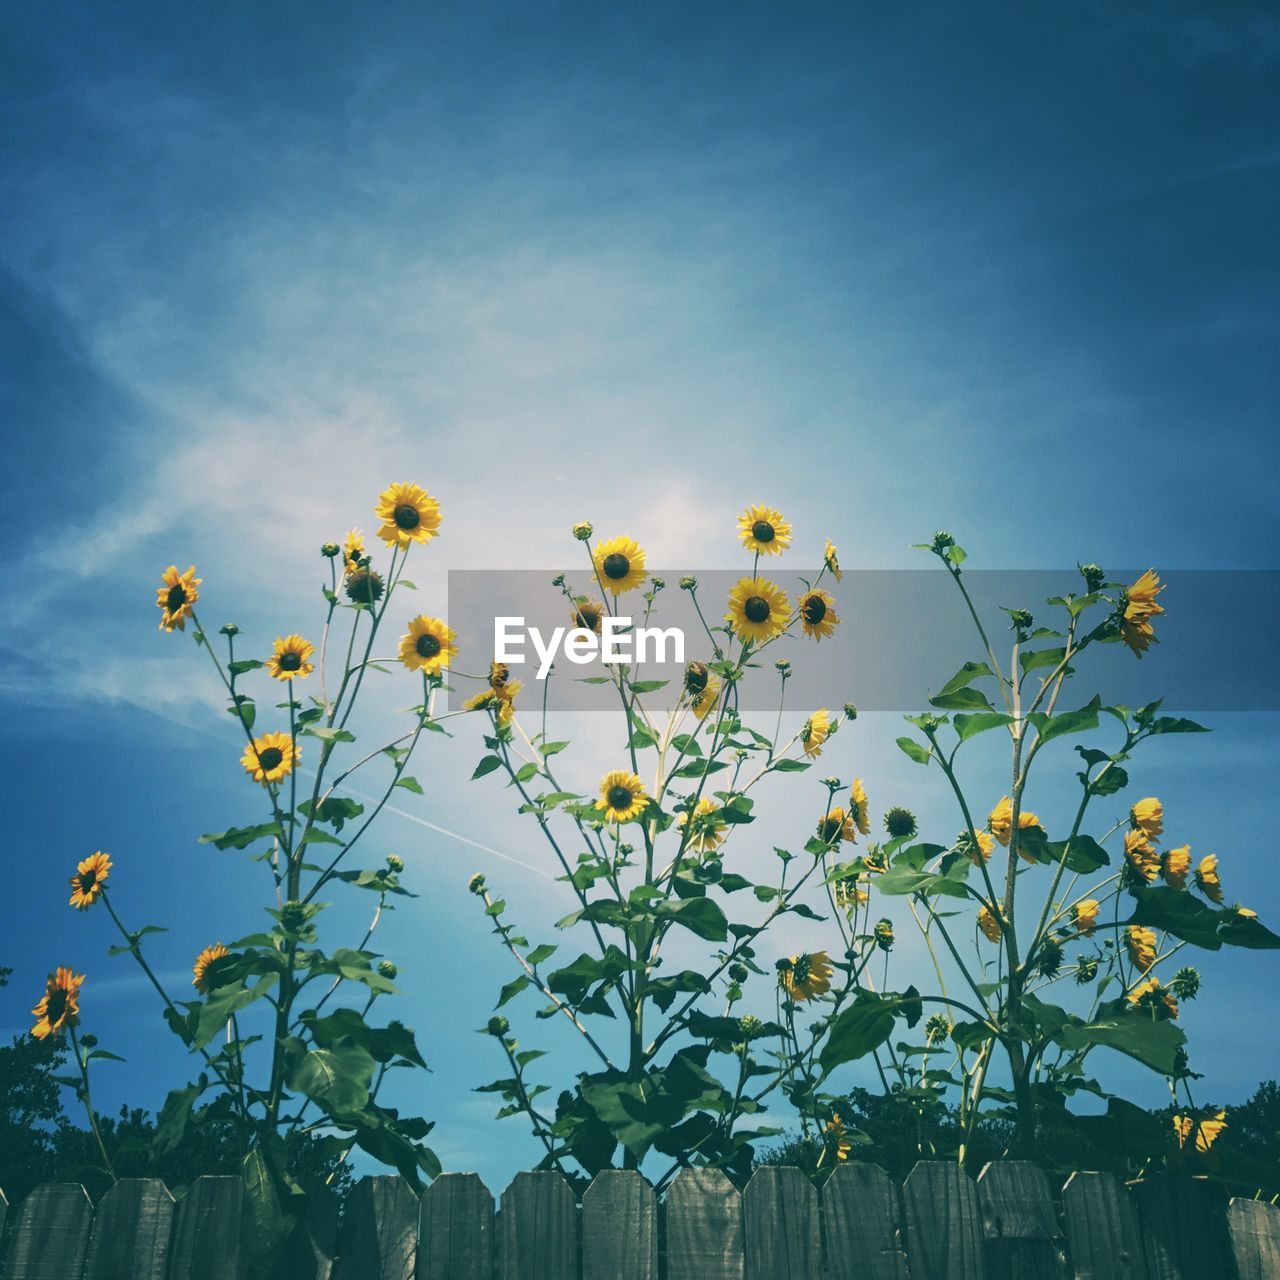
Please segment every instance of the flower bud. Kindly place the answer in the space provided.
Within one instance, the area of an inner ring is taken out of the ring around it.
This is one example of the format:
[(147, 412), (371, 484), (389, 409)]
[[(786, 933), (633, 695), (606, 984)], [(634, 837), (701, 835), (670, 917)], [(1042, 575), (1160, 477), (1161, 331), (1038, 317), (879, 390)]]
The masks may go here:
[(881, 918), (874, 927), (873, 934), (876, 944), (881, 950), (888, 952), (892, 949), (894, 942), (894, 933), (892, 921), (887, 918)]
[(340, 547), (335, 543), (331, 542), (327, 542), (322, 545), (321, 550), (322, 556), (332, 559), (338, 556), (340, 552)]
[(1076, 974), (1076, 982), (1080, 985), (1085, 985), (1093, 981), (1097, 974), (1099, 963), (1097, 956), (1086, 956), (1079, 959), (1077, 963)]
[(1086, 588), (1089, 593), (1097, 592), (1102, 586), (1105, 580), (1105, 573), (1097, 563), (1079, 564), (1078, 569), (1085, 582)]
[(679, 580), (679, 586), (681, 590), (692, 592), (696, 590), (698, 584), (696, 576), (682, 576)]
[(937, 531), (934, 536), (931, 545), (931, 550), (939, 554), (943, 553), (955, 545), (955, 539), (948, 531)]
[(492, 1036), (499, 1038), (503, 1037), (509, 1032), (509, 1023), (506, 1017), (500, 1015), (496, 1015), (488, 1021), (487, 1028), (487, 1032)]
[(1185, 966), (1177, 971), (1170, 983), (1171, 988), (1179, 1000), (1190, 1000), (1195, 998), (1200, 988), (1201, 977), (1197, 969), (1192, 966)]
[(404, 861), (399, 855), (392, 854), (387, 856), (386, 861), (389, 869), (394, 873), (400, 873), (404, 871), (405, 867)]
[(747, 979), (750, 972), (746, 966), (738, 962), (735, 962), (729, 966), (728, 973), (730, 978), (735, 982), (741, 983)]
[(657, 576), (653, 576), (650, 580), (652, 589), (655, 593), (664, 589), (665, 589), (665, 580)]
[(220, 629), (220, 634), (230, 638), (236, 636), (240, 631), (239, 627), (233, 623), (226, 623)]
[(476, 872), (470, 878), (468, 884), (469, 891), (478, 896), (484, 892), (486, 885), (485, 877), (483, 873)]
[(305, 926), (309, 917), (306, 904), (300, 901), (292, 899), (285, 902), (281, 911), (281, 921), (285, 929), (292, 933), (299, 933)]
[(739, 1021), (739, 1026), (744, 1039), (749, 1040), (759, 1033), (763, 1029), (763, 1024), (759, 1018), (753, 1015), (745, 1015)]
[(377, 970), (380, 975), (389, 980), (394, 980), (398, 973), (398, 968), (394, 963), (387, 959), (383, 959), (378, 963)]
[(856, 706), (850, 702), (843, 705), (843, 713), (846, 719), (850, 721), (856, 721), (858, 713)]
[(561, 573), (554, 576), (552, 580), (552, 585), (558, 588), (564, 587), (565, 579), (565, 574)]
[(572, 528), (573, 537), (578, 540), (584, 542), (590, 539), (593, 533), (593, 525), (589, 522), (581, 521), (574, 524)]
[(782, 676), (784, 680), (789, 676), (791, 669), (791, 663), (783, 658), (774, 663), (776, 669)]

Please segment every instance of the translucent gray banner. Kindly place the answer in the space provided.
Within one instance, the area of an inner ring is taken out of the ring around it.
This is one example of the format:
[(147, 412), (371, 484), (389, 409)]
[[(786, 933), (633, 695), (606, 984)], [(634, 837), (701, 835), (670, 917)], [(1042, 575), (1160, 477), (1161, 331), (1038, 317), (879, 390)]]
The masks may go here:
[[(860, 711), (919, 711), (965, 661), (986, 659), (965, 603), (947, 572), (936, 569), (846, 571), (840, 584), (824, 579), (840, 621), (833, 634), (817, 642), (795, 631), (769, 644), (740, 686), (739, 707), (763, 712), (777, 706), (778, 658), (792, 664), (786, 700), (791, 707), (856, 705)], [(1073, 689), (1132, 707), (1163, 697), (1166, 711), (1280, 711), (1280, 675), (1273, 661), (1280, 639), (1280, 570), (1177, 570), (1162, 573), (1164, 615), (1155, 619), (1156, 642), (1140, 661), (1123, 643), (1092, 645), (1081, 658)], [(588, 571), (565, 571), (563, 587), (555, 585), (556, 571), (455, 570), (448, 573), (448, 622), (457, 632), (461, 650), (451, 682), (450, 710), (483, 689), (488, 664), (494, 657), (498, 619), (522, 619), (503, 624), (511, 652), (523, 651), (525, 662), (509, 661), (511, 677), (524, 683), (521, 706), (546, 698), (548, 708), (570, 710), (617, 709), (617, 692), (598, 678), (609, 672), (596, 655), (579, 664), (569, 657), (561, 633), (546, 680), (538, 678), (541, 656), (529, 628), (536, 628), (545, 654), (557, 628), (572, 628), (570, 594), (601, 602), (601, 593)], [(697, 579), (696, 601), (709, 627), (722, 626), (730, 593), (743, 574), (722, 570), (658, 570), (652, 575), (664, 581), (646, 624), (642, 590), (606, 597), (611, 612), (666, 633), (664, 660), (659, 660), (658, 637), (650, 637), (636, 679), (672, 681), (655, 699), (674, 698), (682, 672), (672, 630), (683, 636), (684, 661), (713, 659), (712, 642), (695, 607), (695, 595), (679, 586), (682, 577)], [(1046, 598), (1085, 591), (1077, 571), (976, 570), (964, 573), (964, 582), (1002, 662), (1007, 662), (1013, 637), (1005, 607), (1028, 610), (1036, 627), (1066, 628), (1066, 612)], [(798, 575), (761, 566), (761, 573), (786, 591), (793, 604), (806, 587)], [(1102, 622), (1108, 610), (1101, 605), (1087, 615), (1087, 627)], [(1107, 573), (1115, 581), (1134, 582), (1141, 570)], [(1054, 639), (1036, 639), (1028, 647), (1053, 647)]]

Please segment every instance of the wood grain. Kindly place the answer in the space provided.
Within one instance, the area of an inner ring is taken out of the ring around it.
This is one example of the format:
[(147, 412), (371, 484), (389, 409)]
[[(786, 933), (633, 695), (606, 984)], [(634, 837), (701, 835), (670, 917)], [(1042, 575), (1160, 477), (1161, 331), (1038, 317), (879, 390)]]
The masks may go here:
[(909, 1274), (903, 1242), (901, 1199), (898, 1187), (880, 1167), (871, 1164), (849, 1163), (836, 1168), (823, 1187), (822, 1200), (824, 1211), (828, 1267), (831, 1280), (908, 1280)]
[(76, 1183), (49, 1183), (37, 1188), (12, 1211), (4, 1280), (68, 1280), (80, 1277), (88, 1244), (93, 1215), (93, 1207), (83, 1187)]
[(121, 1180), (111, 1187), (97, 1204), (85, 1265), (85, 1280), (165, 1280), (169, 1245), (175, 1214), (175, 1200), (161, 1180), (129, 1178)]
[(1011, 1160), (989, 1163), (978, 1177), (977, 1188), (984, 1232), (988, 1280), (1066, 1280), (1067, 1274), (1064, 1244), (1048, 1182), (1042, 1170), (1032, 1162)]
[(572, 1190), (562, 1175), (554, 1171), (520, 1172), (503, 1193), (498, 1223), (501, 1259), (500, 1275), (506, 1280), (576, 1280), (578, 1260), (577, 1247), (577, 1207)]
[(349, 1197), (343, 1217), (339, 1245), (339, 1259), (334, 1273), (342, 1280), (414, 1280), (417, 1259), (419, 1202), (412, 1186), (400, 1176), (379, 1175), (362, 1178)]
[(494, 1255), (494, 1203), (492, 1195), (475, 1173), (448, 1173), (441, 1175), (424, 1191), (421, 1202), (417, 1266), (418, 1280), (492, 1280)]
[(976, 1189), (972, 1181), (957, 1164), (947, 1161), (920, 1161), (904, 1183), (903, 1197), (910, 1271), (913, 1280), (986, 1280), (984, 1236)]
[(1147, 1280), (1144, 1250), (1136, 1214), (1125, 1187), (1109, 1172), (1076, 1172), (1070, 1176), (1062, 1191), (1064, 1221), (1075, 1280)]
[(583, 1260), (582, 1269), (583, 1280), (658, 1280), (658, 1226), (656, 1197), (649, 1183), (636, 1171), (606, 1170), (597, 1175), (583, 1196), (582, 1213)]
[(667, 1280), (744, 1280), (743, 1230), (741, 1198), (737, 1190), (721, 1170), (701, 1168), (682, 1170), (673, 1181), (666, 1195)]

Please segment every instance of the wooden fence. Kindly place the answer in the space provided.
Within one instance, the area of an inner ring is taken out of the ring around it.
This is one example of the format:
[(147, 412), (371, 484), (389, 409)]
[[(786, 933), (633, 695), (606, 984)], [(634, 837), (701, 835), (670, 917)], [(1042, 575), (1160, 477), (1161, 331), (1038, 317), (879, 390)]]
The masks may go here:
[[(1107, 1173), (1073, 1173), (1056, 1200), (1043, 1173), (1033, 1165), (1014, 1161), (990, 1164), (975, 1183), (950, 1162), (921, 1162), (900, 1189), (880, 1168), (860, 1163), (838, 1167), (820, 1193), (796, 1168), (759, 1168), (742, 1194), (717, 1170), (686, 1170), (675, 1179), (661, 1203), (639, 1174), (612, 1170), (596, 1177), (578, 1204), (570, 1186), (556, 1172), (519, 1173), (498, 1202), (475, 1174), (445, 1174), (420, 1198), (397, 1176), (365, 1177), (353, 1191), (341, 1219), (329, 1217), (331, 1255), (317, 1260), (317, 1280), (686, 1280), (1219, 1280), (1280, 1279), (1280, 1208), (1252, 1200), (1233, 1200), (1224, 1212), (1205, 1182), (1160, 1175), (1127, 1188)], [(203, 1177), (177, 1203), (159, 1180), (122, 1180), (94, 1206), (77, 1183), (46, 1184), (10, 1210), (0, 1195), (0, 1232), (8, 1215), (4, 1280), (242, 1280), (243, 1186), (237, 1177)]]

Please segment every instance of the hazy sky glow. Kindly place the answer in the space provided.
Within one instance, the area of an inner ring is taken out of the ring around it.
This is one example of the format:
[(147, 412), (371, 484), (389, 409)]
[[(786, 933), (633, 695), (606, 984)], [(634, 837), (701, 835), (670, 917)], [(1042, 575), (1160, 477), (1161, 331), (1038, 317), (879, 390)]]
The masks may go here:
[[(9, 818), (0, 962), (18, 970), (0, 1005), (0, 1030), (22, 1030), (45, 971), (62, 962), (88, 971), (85, 1024), (132, 1060), (95, 1086), (104, 1101), (156, 1106), (187, 1069), (126, 959), (106, 960), (109, 921), (68, 911), (64, 884), (75, 859), (103, 847), (118, 860), (115, 901), (131, 923), (167, 923), (155, 962), (181, 988), (204, 942), (250, 931), (263, 870), (194, 842), (255, 812), (207, 663), (187, 638), (157, 633), (153, 586), (165, 564), (200, 565), (209, 623), (235, 618), (251, 644), (320, 624), (318, 544), (356, 524), (372, 532), (375, 494), (393, 479), (421, 481), (445, 506), (444, 534), (414, 566), (419, 608), (442, 610), (447, 568), (555, 569), (579, 552), (567, 532), (577, 518), (642, 540), (655, 564), (741, 565), (732, 522), (746, 502), (773, 502), (797, 525), (796, 560), (813, 564), (830, 535), (849, 566), (918, 566), (909, 544), (951, 527), (981, 567), (1069, 569), (1077, 560), (1171, 568), (1275, 568), (1280, 252), (1280, 22), (1259, 6), (1009, 10), (1006, 6), (587, 6), (87, 5), (9, 7), (3, 20), (3, 168), (0, 172), (0, 415), (6, 425), (1, 694)], [(475, 868), (504, 883), (538, 938), (565, 909), (542, 849), (497, 786), (467, 785), (480, 733), (468, 727), (423, 752), (424, 798), (406, 795), (370, 852), (400, 851), (418, 892), (379, 933), (411, 993), (401, 1004), (435, 1070), (394, 1100), (440, 1120), (437, 1145), (449, 1168), (476, 1167), (498, 1184), (534, 1154), (522, 1131), (468, 1089), (500, 1073), (493, 1047), (475, 1035), (509, 971), (464, 886)], [(1280, 918), (1268, 836), (1278, 756), (1274, 715), (1216, 716), (1214, 737), (1157, 744), (1134, 791), (1163, 796), (1179, 840), (1222, 855), (1229, 895)], [(1185, 1013), (1208, 1096), (1234, 1101), (1273, 1068), (1255, 1034), (1280, 1012), (1270, 958), (1220, 956), (1205, 963), (1210, 995)], [(865, 776), (877, 810), (899, 801), (949, 837), (957, 823), (936, 783), (893, 749), (899, 719), (868, 715), (831, 748), (831, 773)], [(565, 764), (592, 779), (607, 730), (583, 716)], [(564, 1069), (571, 1046), (530, 1009), (512, 1019)], [(377, 691), (371, 717), (389, 717), (408, 700), (402, 687)], [(998, 800), (1004, 777), (992, 759), (974, 781)], [(1051, 825), (1068, 793), (1035, 804)], [(1244, 600), (1240, 631), (1260, 659)]]

